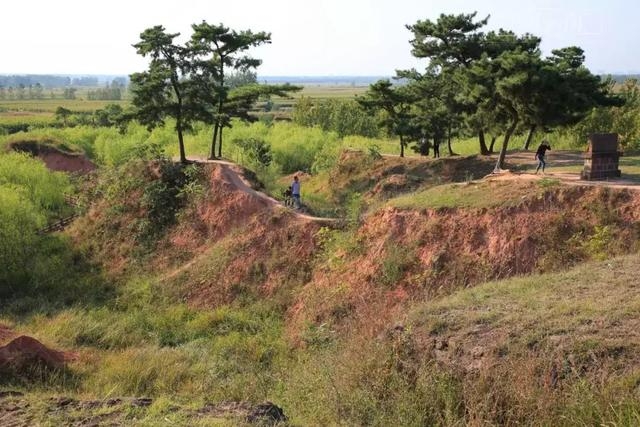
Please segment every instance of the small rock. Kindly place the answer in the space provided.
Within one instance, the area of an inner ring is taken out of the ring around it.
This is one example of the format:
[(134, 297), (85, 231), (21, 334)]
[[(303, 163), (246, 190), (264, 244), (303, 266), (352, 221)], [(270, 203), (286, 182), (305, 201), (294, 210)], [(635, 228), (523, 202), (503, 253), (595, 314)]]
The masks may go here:
[(276, 405), (270, 402), (267, 402), (254, 406), (250, 411), (246, 418), (248, 422), (252, 423), (263, 422), (275, 423), (282, 422), (286, 422), (287, 418), (284, 413), (282, 409)]
[(133, 399), (132, 404), (133, 406), (142, 407), (146, 407), (151, 405), (154, 399), (150, 398), (137, 398)]
[(55, 406), (60, 407), (65, 407), (75, 402), (75, 400), (71, 398), (67, 397), (59, 397), (55, 398), (50, 399)]
[(120, 398), (111, 398), (105, 401), (105, 403), (106, 406), (114, 406), (119, 404), (123, 402), (122, 401)]

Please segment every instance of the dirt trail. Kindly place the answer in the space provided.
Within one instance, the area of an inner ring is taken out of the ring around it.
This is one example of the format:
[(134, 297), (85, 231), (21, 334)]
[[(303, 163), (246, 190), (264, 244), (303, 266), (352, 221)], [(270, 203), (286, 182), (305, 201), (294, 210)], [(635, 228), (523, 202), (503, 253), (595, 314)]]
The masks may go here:
[(481, 180), (488, 181), (519, 180), (523, 181), (528, 180), (532, 181), (546, 179), (559, 180), (562, 184), (576, 186), (602, 187), (604, 186), (614, 188), (640, 191), (640, 183), (630, 180), (618, 178), (614, 180), (596, 180), (588, 181), (580, 179), (580, 174), (564, 172), (548, 172), (545, 174), (537, 174), (529, 172), (514, 172), (506, 170), (500, 173), (492, 173)]
[(271, 206), (292, 211), (296, 217), (311, 221), (335, 224), (341, 220), (335, 218), (319, 217), (310, 215), (285, 207), (281, 202), (266, 194), (255, 190), (251, 187), (249, 182), (245, 179), (239, 166), (232, 162), (224, 160), (213, 160), (202, 158), (190, 159), (199, 163), (207, 163), (216, 164), (221, 166), (224, 178), (234, 185), (238, 190), (259, 198), (265, 201)]
[[(285, 206), (278, 200), (264, 193), (257, 191), (250, 186), (250, 182), (246, 179), (240, 166), (232, 162), (224, 160), (211, 160), (203, 158), (195, 158), (191, 157), (190, 161), (201, 163), (215, 164), (219, 166), (219, 174), (217, 179), (222, 178), (222, 181), (229, 185), (234, 189), (252, 197), (259, 199), (263, 208), (265, 205), (269, 208), (281, 209), (292, 213), (295, 218), (316, 223), (335, 227), (340, 225), (341, 220), (336, 218), (319, 217), (306, 214)], [(179, 266), (163, 275), (163, 279), (168, 280), (187, 270), (193, 265), (209, 255), (206, 250), (197, 254), (185, 264)]]

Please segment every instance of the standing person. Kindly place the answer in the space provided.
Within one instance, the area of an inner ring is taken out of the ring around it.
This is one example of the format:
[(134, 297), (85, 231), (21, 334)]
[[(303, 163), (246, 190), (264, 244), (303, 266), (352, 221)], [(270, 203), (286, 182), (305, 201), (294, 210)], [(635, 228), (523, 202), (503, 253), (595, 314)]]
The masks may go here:
[(293, 183), (291, 185), (291, 193), (295, 207), (298, 211), (301, 207), (300, 196), (300, 183), (299, 179), (297, 175), (296, 176), (295, 174)]
[(433, 149), (434, 147), (434, 158), (439, 158), (440, 156), (439, 149), (440, 141), (438, 138), (434, 138)]
[(546, 163), (544, 159), (546, 151), (551, 149), (549, 143), (546, 139), (541, 142), (541, 143), (536, 152), (535, 157), (538, 161), (538, 165), (535, 173), (537, 174), (540, 168), (542, 167), (542, 172), (544, 175)]

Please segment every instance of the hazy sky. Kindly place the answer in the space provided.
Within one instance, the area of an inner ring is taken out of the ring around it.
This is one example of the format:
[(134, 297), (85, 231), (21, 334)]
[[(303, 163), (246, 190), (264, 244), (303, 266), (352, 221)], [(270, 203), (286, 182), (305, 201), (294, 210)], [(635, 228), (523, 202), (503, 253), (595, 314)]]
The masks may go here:
[(0, 6), (0, 74), (128, 74), (146, 69), (146, 61), (137, 55), (131, 45), (139, 40), (139, 34), (148, 27), (161, 24), (170, 32), (180, 32), (185, 39), (191, 34), (190, 25), (204, 20), (212, 24), (222, 23), (236, 30), (268, 31), (272, 33), (272, 44), (255, 49), (252, 55), (263, 60), (258, 75), (393, 75), (396, 69), (415, 67), (422, 69), (426, 63), (411, 58), (409, 40), (413, 37), (404, 25), (427, 19), (436, 19), (440, 13), (468, 13), (478, 10), (478, 16), (492, 15), (487, 29), (506, 28), (520, 34), (529, 32), (542, 37), (543, 54), (547, 54), (553, 49), (576, 44), (585, 50), (588, 68), (597, 73), (640, 72), (640, 32), (637, 25), (640, 3), (633, 0), (534, 0), (522, 3), (516, 0), (231, 0), (224, 1), (214, 0), (112, 0), (101, 2), (86, 0), (6, 0)]

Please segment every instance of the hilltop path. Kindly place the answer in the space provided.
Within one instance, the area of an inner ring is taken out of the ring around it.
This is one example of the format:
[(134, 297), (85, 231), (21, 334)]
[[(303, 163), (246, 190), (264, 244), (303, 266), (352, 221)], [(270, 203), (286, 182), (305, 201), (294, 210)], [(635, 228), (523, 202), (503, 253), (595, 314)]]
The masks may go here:
[(531, 151), (520, 151), (508, 153), (507, 162), (514, 165), (530, 165), (531, 169), (526, 171), (511, 171), (506, 169), (501, 173), (493, 173), (486, 176), (483, 180), (532, 180), (551, 179), (558, 180), (563, 184), (576, 186), (607, 187), (640, 191), (640, 181), (637, 179), (629, 179), (629, 176), (624, 173), (624, 168), (621, 167), (623, 173), (621, 178), (613, 178), (610, 180), (591, 180), (593, 181), (581, 180), (579, 172), (569, 172), (564, 170), (554, 171), (555, 167), (563, 168), (569, 166), (581, 166), (585, 163), (581, 152), (559, 150), (561, 151), (550, 152), (546, 158), (547, 162), (546, 174), (534, 174), (537, 162), (533, 158), (534, 153)]

